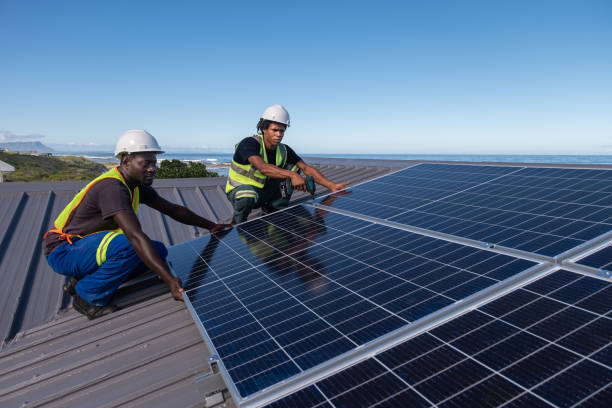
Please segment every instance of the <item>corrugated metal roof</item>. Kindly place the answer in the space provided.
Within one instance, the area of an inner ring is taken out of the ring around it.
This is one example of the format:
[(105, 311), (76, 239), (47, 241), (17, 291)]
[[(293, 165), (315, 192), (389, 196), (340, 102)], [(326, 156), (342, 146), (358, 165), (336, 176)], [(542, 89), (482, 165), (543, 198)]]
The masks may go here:
[(14, 172), (15, 170), (15, 168), (11, 165), (7, 163), (0, 160), (0, 171), (5, 172)]
[[(0, 334), (3, 340), (0, 360), (0, 406), (177, 406), (201, 405), (203, 396), (194, 383), (194, 377), (210, 370), (206, 361), (208, 351), (184, 305), (171, 299), (165, 287), (151, 273), (127, 284), (118, 292), (117, 301), (124, 309), (101, 319), (90, 321), (73, 311), (61, 289), (65, 279), (49, 268), (42, 254), (40, 242), (43, 233), (50, 228), (54, 219), (85, 182), (35, 182), (31, 183), (6, 183), (0, 186), (0, 277), (3, 283), (0, 287)], [(156, 180), (154, 186), (162, 196), (212, 220), (225, 222), (231, 218), (232, 211), (223, 191), (225, 178)], [(179, 223), (143, 205), (139, 218), (145, 232), (152, 238), (172, 246), (191, 239), (207, 231)], [(355, 163), (335, 164), (329, 162), (317, 166), (325, 175), (336, 181), (360, 182), (393, 171), (393, 166), (366, 166)], [(294, 200), (298, 201), (307, 197), (305, 193), (296, 193)]]
[[(176, 406), (187, 406), (201, 400), (192, 378), (197, 374), (207, 371), (206, 350), (196, 329), (183, 304), (173, 301), (166, 293), (151, 299), (140, 302), (105, 318), (90, 321), (71, 310), (55, 321), (24, 334), (21, 340), (0, 355), (0, 406), (40, 405), (57, 406), (86, 406), (123, 405), (132, 401), (140, 403), (142, 397), (153, 398), (152, 393), (161, 393), (160, 398), (166, 397), (179, 400), (189, 394), (189, 398)], [(166, 395), (165, 387), (171, 387), (179, 391), (170, 397)], [(166, 290), (162, 285), (156, 285), (157, 294)], [(150, 291), (147, 296), (154, 295), (155, 291)]]

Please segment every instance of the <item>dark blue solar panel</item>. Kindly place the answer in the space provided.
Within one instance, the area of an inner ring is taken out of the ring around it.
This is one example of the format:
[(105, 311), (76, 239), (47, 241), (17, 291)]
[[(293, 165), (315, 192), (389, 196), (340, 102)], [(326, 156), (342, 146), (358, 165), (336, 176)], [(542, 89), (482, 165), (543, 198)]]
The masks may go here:
[[(606, 314), (612, 310), (612, 296), (601, 296), (612, 288), (612, 283), (566, 271), (557, 271), (521, 289), (516, 290), (477, 309), (452, 320), (316, 383), (314, 387), (335, 406), (392, 406), (489, 407), (508, 406), (512, 407), (609, 406), (612, 386), (612, 320)], [(276, 402), (278, 407), (288, 407), (289, 397)]]
[(431, 238), (310, 207), (298, 206), (239, 226), (225, 234), (204, 237), (171, 249), (169, 257), (174, 273), (183, 280), (187, 297), (240, 394), (247, 396), (382, 336), (534, 266), (533, 262)]
[(612, 171), (530, 167), (526, 168), (465, 165), (423, 164), (348, 189), (347, 193), (330, 196), (336, 199), (330, 205), (335, 208), (418, 227), (549, 256), (554, 256), (612, 230)]
[[(342, 209), (379, 218), (389, 218), (410, 209), (418, 207), (453, 193), (474, 187), (479, 184), (517, 170), (511, 167), (446, 165), (441, 167), (433, 164), (421, 164), (348, 189), (347, 192), (333, 195), (334, 199), (333, 206)], [(333, 205), (324, 202), (325, 198), (318, 201), (324, 205)]]
[(609, 271), (612, 271), (612, 244), (599, 250), (580, 260), (576, 261), (576, 263), (592, 267)]
[[(217, 237), (205, 237), (171, 249), (169, 259), (175, 274), (182, 278), (188, 299), (241, 395), (245, 397), (355, 348), (532, 267), (531, 262), (403, 231), (309, 207), (299, 206), (241, 226)], [(474, 401), (491, 406), (607, 405), (610, 394), (612, 289), (607, 282), (564, 271), (559, 271), (433, 330), (393, 349), (393, 365), (389, 351), (296, 393), (273, 406), (429, 406), (474, 406)], [(611, 171), (422, 164), (322, 199), (322, 205), (541, 254), (554, 256), (612, 229)], [(608, 246), (577, 263), (608, 270), (612, 258)]]

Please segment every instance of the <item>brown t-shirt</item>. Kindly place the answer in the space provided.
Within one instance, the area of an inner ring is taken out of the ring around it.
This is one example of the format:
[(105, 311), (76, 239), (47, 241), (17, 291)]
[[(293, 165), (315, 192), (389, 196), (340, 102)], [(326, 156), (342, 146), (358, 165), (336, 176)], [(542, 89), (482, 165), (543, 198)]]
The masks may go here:
[[(116, 179), (103, 179), (91, 187), (64, 227), (63, 231), (68, 234), (85, 235), (100, 231), (117, 229), (118, 226), (112, 217), (120, 212), (132, 211), (130, 194), (125, 185)], [(49, 232), (43, 242), (44, 255), (48, 256), (55, 248), (64, 242), (57, 233)], [(140, 203), (150, 205), (161, 198), (151, 186), (140, 186)]]

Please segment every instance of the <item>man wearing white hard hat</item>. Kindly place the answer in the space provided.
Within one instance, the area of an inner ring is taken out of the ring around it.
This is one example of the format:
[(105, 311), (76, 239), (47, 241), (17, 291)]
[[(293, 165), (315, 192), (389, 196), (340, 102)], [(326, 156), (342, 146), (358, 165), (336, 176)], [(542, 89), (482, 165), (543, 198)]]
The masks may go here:
[(139, 203), (145, 204), (183, 223), (207, 229), (212, 233), (230, 226), (215, 223), (201, 217), (184, 207), (172, 203), (159, 196), (151, 186), (155, 175), (157, 159), (155, 155), (163, 153), (155, 138), (145, 130), (131, 130), (120, 136), (114, 154), (120, 159), (120, 165), (96, 178), (81, 190), (58, 216), (52, 229), (45, 234), (43, 248), (48, 264), (57, 272), (70, 278), (63, 289), (73, 297), (73, 308), (91, 319), (113, 312), (116, 308), (110, 301), (116, 289), (133, 274), (149, 269), (156, 273), (168, 286), (175, 299), (182, 300), (182, 285), (180, 280), (172, 275), (165, 260), (168, 251), (161, 242), (153, 241), (143, 232), (137, 217)]
[(258, 134), (244, 139), (236, 146), (226, 185), (226, 193), (234, 208), (234, 222), (242, 222), (246, 220), (252, 209), (261, 207), (266, 212), (272, 212), (288, 206), (290, 195), (282, 197), (280, 187), (280, 181), (284, 179), (290, 179), (293, 188), (298, 190), (305, 191), (305, 179), (298, 173), (302, 172), (307, 176), (312, 176), (315, 182), (334, 192), (344, 189), (349, 183), (347, 182), (335, 183), (324, 176), (315, 168), (310, 166), (287, 145), (281, 142), (287, 129), (290, 125), (289, 113), (282, 105), (272, 105), (265, 109), (257, 125)]

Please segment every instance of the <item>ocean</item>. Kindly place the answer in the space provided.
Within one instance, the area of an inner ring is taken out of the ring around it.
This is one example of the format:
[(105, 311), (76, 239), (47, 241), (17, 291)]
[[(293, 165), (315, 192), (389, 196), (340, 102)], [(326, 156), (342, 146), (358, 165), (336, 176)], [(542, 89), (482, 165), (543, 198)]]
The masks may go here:
[[(539, 163), (572, 164), (612, 164), (612, 155), (486, 155), (478, 154), (474, 155), (460, 154), (303, 154), (303, 158), (307, 163), (309, 157), (335, 158), (344, 158), (356, 160), (363, 159), (390, 160), (428, 160), (451, 161), (482, 162), (516, 162)], [(181, 152), (170, 152), (159, 156), (159, 159), (166, 160), (175, 159), (192, 162), (200, 162), (207, 165), (209, 170), (217, 172), (221, 176), (226, 176), (228, 172), (228, 165), (231, 161), (233, 154), (225, 153), (203, 153)], [(104, 162), (116, 161), (112, 153), (98, 152), (87, 152), (57, 152), (53, 155), (75, 155), (85, 157), (93, 161)]]

